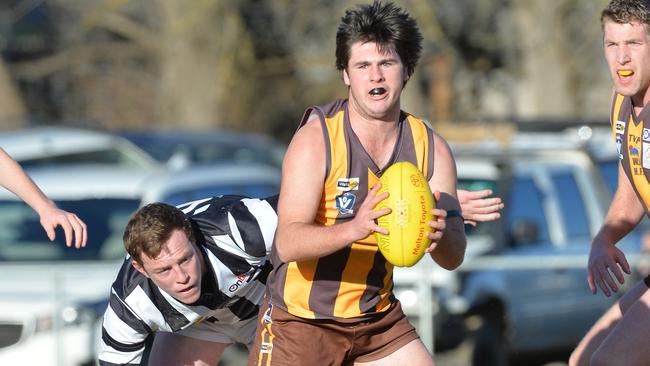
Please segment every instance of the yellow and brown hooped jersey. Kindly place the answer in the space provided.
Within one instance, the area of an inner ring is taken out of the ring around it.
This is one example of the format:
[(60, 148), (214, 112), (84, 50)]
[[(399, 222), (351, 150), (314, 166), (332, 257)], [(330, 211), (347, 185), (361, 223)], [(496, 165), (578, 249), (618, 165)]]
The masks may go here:
[(622, 165), (626, 175), (632, 184), (637, 195), (644, 205), (647, 214), (650, 215), (650, 184), (649, 180), (650, 176), (650, 108), (645, 106), (637, 117), (633, 112), (633, 106), (631, 98), (619, 94), (615, 94), (612, 102), (611, 115), (611, 121), (617, 148)]
[[(395, 299), (392, 293), (393, 284), (392, 279), (393, 266), (387, 262), (378, 249), (374, 234), (328, 256), (306, 261), (282, 263), (274, 251), (272, 258), (274, 269), (269, 280), (270, 302), (296, 316), (309, 319), (363, 320), (388, 309)], [(364, 149), (350, 125), (347, 100), (338, 100), (325, 106), (308, 108), (300, 126), (304, 125), (314, 113), (319, 116), (326, 145), (326, 174), (323, 196), (315, 219), (319, 224), (331, 225), (351, 220), (373, 186), (386, 168), (395, 162), (408, 161), (418, 166), (428, 180), (433, 175), (433, 131), (421, 120), (404, 112), (400, 114), (399, 135), (390, 160), (385, 167), (378, 167)]]

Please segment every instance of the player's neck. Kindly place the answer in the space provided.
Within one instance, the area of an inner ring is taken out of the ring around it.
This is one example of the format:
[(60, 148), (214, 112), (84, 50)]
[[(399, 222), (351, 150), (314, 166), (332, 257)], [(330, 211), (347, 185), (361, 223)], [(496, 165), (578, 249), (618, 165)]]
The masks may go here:
[(635, 115), (637, 116), (641, 113), (645, 106), (649, 104), (650, 102), (650, 87), (644, 90), (644, 92), (640, 92), (635, 95), (631, 97), (632, 101), (632, 103)]

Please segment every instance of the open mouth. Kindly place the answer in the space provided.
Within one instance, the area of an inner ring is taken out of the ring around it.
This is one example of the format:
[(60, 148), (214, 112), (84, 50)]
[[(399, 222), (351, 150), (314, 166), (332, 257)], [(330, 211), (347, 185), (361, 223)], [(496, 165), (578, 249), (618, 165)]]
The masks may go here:
[(185, 293), (190, 291), (194, 289), (195, 286), (192, 286), (188, 287), (179, 291), (181, 293)]
[(628, 77), (633, 75), (635, 73), (631, 70), (627, 70), (628, 69), (624, 70), (618, 70), (617, 73), (619, 76), (624, 77)]
[(380, 95), (384, 95), (382, 94), (386, 93), (386, 89), (380, 87), (378, 88), (374, 88), (368, 93), (371, 95), (375, 96)]

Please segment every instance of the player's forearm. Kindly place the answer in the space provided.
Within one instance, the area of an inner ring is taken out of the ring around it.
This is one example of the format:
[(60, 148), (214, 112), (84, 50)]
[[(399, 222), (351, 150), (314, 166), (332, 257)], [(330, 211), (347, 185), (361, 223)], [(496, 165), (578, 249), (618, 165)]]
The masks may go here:
[(613, 199), (602, 226), (595, 238), (593, 242), (605, 242), (614, 245), (635, 228), (643, 217), (645, 210), (634, 193), (627, 192), (623, 189), (619, 189)]
[(308, 260), (322, 257), (335, 252), (347, 246), (356, 240), (347, 228), (350, 222), (328, 226), (313, 224), (299, 223), (279, 224), (276, 233), (275, 244), (279, 257), (283, 262), (300, 261)]
[(452, 270), (461, 265), (464, 259), (466, 247), (466, 240), (463, 223), (461, 219), (457, 217), (447, 220), (447, 227), (444, 234), (435, 250), (430, 254), (434, 261), (442, 267), (448, 270)]
[(17, 162), (12, 159), (4, 150), (0, 149), (0, 173), (0, 185), (12, 192), (24, 201), (31, 207), (40, 214), (45, 209), (54, 205), (45, 195), (24, 171)]

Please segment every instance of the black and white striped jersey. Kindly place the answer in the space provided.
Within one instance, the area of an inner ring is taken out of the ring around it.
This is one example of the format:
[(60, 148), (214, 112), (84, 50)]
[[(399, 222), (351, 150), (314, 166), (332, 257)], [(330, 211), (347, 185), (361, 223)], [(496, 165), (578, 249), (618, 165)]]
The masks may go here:
[(175, 332), (204, 321), (234, 324), (256, 317), (264, 295), (266, 279), (271, 267), (269, 256), (277, 224), (277, 197), (265, 199), (252, 199), (239, 196), (218, 196), (183, 204), (178, 206), (188, 217), (195, 231), (196, 241), (208, 264), (208, 272), (204, 276), (203, 283), (207, 285), (198, 301), (191, 305), (182, 303), (160, 289), (132, 266), (130, 258), (126, 258), (111, 288), (109, 305), (104, 315), (102, 333), (102, 348), (99, 355), (100, 365), (140, 364), (148, 335), (159, 331)]

